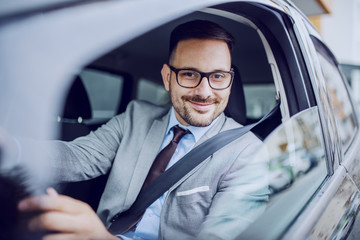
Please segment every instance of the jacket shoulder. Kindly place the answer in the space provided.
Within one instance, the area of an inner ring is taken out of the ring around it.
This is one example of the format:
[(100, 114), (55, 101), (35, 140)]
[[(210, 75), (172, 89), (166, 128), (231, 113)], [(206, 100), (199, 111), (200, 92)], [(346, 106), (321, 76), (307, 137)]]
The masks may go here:
[[(224, 124), (223, 129), (222, 131), (229, 130), (229, 129), (233, 129), (241, 127), (243, 127), (244, 126), (237, 122), (233, 119), (229, 117), (225, 116), (225, 120)], [(250, 140), (259, 143), (263, 142), (250, 130), (250, 131), (245, 134), (244, 137), (245, 135), (250, 142)]]
[(164, 115), (169, 111), (170, 107), (168, 106), (164, 106), (156, 105), (152, 103), (146, 101), (140, 100), (132, 100), (128, 105), (126, 111), (128, 114), (136, 116), (143, 116), (145, 115), (149, 117), (160, 117)]

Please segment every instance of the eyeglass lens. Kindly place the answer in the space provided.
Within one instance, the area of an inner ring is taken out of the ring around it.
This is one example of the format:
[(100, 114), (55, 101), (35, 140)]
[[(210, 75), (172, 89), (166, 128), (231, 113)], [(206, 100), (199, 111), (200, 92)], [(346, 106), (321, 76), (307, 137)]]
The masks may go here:
[[(196, 87), (199, 83), (199, 82), (202, 78), (201, 74), (199, 72), (191, 70), (180, 70), (178, 73), (178, 80), (179, 84), (185, 87)], [(217, 89), (227, 88), (231, 82), (231, 78), (232, 78), (231, 74), (232, 73), (219, 71), (220, 72), (216, 72), (212, 73), (208, 76), (207, 76), (211, 87)]]

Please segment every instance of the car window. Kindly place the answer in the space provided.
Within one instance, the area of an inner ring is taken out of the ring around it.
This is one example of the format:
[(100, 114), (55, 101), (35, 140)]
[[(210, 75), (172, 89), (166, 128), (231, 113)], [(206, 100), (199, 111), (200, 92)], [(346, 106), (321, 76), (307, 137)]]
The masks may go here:
[(270, 111), (276, 104), (276, 89), (274, 84), (268, 83), (261, 84), (248, 84), (244, 85), (244, 90), (246, 101), (247, 117), (252, 119), (256, 119), (260, 118)]
[(97, 119), (105, 119), (113, 117), (117, 112), (120, 102), (123, 89), (124, 79), (122, 76), (113, 74), (106, 72), (98, 70), (90, 69), (85, 69), (79, 74), (82, 80), (85, 87), (90, 101), (92, 113), (92, 118)]
[(354, 102), (355, 106), (353, 107), (357, 108), (358, 112), (360, 111), (360, 94), (356, 94), (359, 92), (360, 92), (360, 65), (345, 64), (341, 64), (340, 66), (348, 82), (351, 89), (352, 95)]
[(338, 68), (334, 58), (321, 43), (317, 42), (315, 45), (318, 55), (319, 60), (324, 78), (327, 86), (328, 94), (337, 123), (338, 127), (338, 131), (341, 138), (343, 149), (346, 150), (354, 136), (357, 128), (356, 123), (356, 119), (355, 114), (348, 91), (341, 73)]
[(87, 134), (92, 130), (96, 129), (101, 125), (117, 114), (124, 99), (124, 95), (123, 91), (125, 82), (125, 77), (121, 75), (95, 69), (85, 68), (77, 75), (71, 85), (66, 97), (62, 112), (57, 117), (57, 121), (60, 126), (60, 134), (56, 137), (68, 141)]
[[(168, 60), (168, 37), (172, 29), (180, 23), (192, 19), (207, 19), (219, 23), (232, 33), (235, 37), (236, 41), (232, 54), (232, 63), (237, 70), (232, 87), (233, 94), (230, 95), (231, 109), (224, 113), (242, 124), (249, 124), (259, 119), (272, 109), (276, 104), (276, 95), (275, 78), (280, 78), (271, 70), (277, 68), (276, 62), (269, 57), (274, 55), (272, 48), (264, 47), (269, 45), (263, 37), (260, 31), (243, 19), (235, 21), (230, 18), (225, 18), (221, 16), (213, 15), (202, 12), (195, 12), (181, 18), (177, 19), (164, 25), (154, 29), (122, 45), (88, 65), (94, 68), (98, 68), (104, 66), (110, 71), (119, 71), (128, 73), (132, 78), (133, 88), (129, 100), (136, 99), (148, 101), (160, 105), (169, 104), (169, 96), (163, 86), (160, 72), (161, 68)], [(102, 111), (97, 109), (98, 113), (107, 113), (108, 110)], [(151, 42), (153, 46), (149, 48), (148, 42)], [(113, 95), (113, 100), (117, 98)]]
[[(286, 229), (291, 222), (295, 219), (318, 189), (327, 176), (327, 171), (325, 157), (325, 149), (318, 112), (318, 107), (313, 107), (299, 113), (286, 121), (271, 133), (265, 140), (263, 146), (254, 157), (254, 162), (265, 161), (268, 163), (268, 170), (262, 179), (259, 179), (258, 184), (267, 184), (270, 192), (270, 198), (265, 211), (238, 239), (277, 239)], [(265, 177), (268, 182), (263, 182)], [(276, 221), (273, 220), (276, 215)]]
[(143, 79), (140, 79), (138, 84), (137, 87), (136, 95), (136, 99), (148, 101), (154, 104), (160, 105), (164, 105), (169, 103), (170, 101), (169, 95), (167, 91), (165, 89), (162, 84), (158, 84), (151, 81), (147, 79), (141, 78)]
[[(290, 116), (287, 108), (294, 100), (285, 105), (288, 97), (292, 99), (294, 94), (288, 93), (284, 90), (282, 76), (287, 77), (285, 82), (289, 83), (288, 67), (284, 65), (291, 61), (280, 55), (282, 50), (276, 41), (251, 24), (241, 18), (236, 20), (215, 15), (208, 15), (203, 12), (195, 12), (144, 34), (111, 51), (88, 65), (92, 68), (97, 69), (105, 66), (110, 71), (116, 71), (125, 72), (131, 76), (131, 81), (134, 87), (130, 89), (122, 87), (128, 82), (103, 72), (85, 70), (79, 75), (90, 83), (85, 83), (90, 98), (97, 102), (94, 114), (110, 114), (117, 108), (115, 103), (106, 107), (107, 101), (118, 102), (122, 94), (128, 93), (132, 96), (128, 99), (139, 99), (162, 105), (169, 102), (169, 97), (163, 86), (160, 71), (163, 64), (167, 62), (168, 37), (171, 29), (180, 23), (192, 19), (208, 19), (218, 23), (225, 27), (234, 34), (236, 41), (232, 54), (233, 66), (236, 71), (229, 101), (229, 107), (225, 114), (244, 125), (255, 122), (271, 110), (276, 104), (280, 93), (282, 110), (267, 126), (262, 126), (252, 131), (262, 140), (270, 133), (260, 154), (254, 159), (266, 164), (266, 174), (261, 175), (262, 187), (271, 190), (270, 204), (274, 202), (283, 201), (283, 193), (293, 199), (298, 194), (291, 190), (297, 186), (301, 187), (299, 202), (294, 207), (291, 216), (285, 214), (283, 219), (293, 218), (313, 193), (326, 175), (326, 169), (323, 158), (323, 151), (321, 140), (305, 141), (309, 130), (318, 126), (306, 120), (302, 122), (290, 123), (271, 133), (280, 123), (283, 115)], [(104, 99), (97, 95), (107, 95), (107, 91), (98, 89), (96, 79), (104, 78), (104, 74), (108, 82), (119, 81), (124, 83), (113, 83), (110, 94)], [(319, 173), (312, 188), (305, 188), (302, 179), (306, 179), (315, 172)], [(302, 132), (301, 139), (296, 136), (297, 131)], [(274, 178), (269, 186), (271, 174)], [(150, 41), (155, 47), (148, 47)], [(321, 133), (316, 133), (315, 137), (320, 137)], [(277, 173), (282, 179), (278, 182)], [(317, 153), (313, 148), (321, 149)], [(317, 120), (317, 115), (311, 117)], [(306, 119), (300, 116), (299, 119)]]

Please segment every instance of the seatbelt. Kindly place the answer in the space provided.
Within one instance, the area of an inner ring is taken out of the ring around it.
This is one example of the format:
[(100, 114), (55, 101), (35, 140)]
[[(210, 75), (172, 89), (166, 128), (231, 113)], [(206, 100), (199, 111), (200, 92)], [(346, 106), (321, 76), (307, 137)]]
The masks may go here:
[(239, 138), (264, 121), (274, 115), (280, 106), (280, 100), (274, 108), (261, 119), (255, 123), (238, 128), (228, 130), (221, 132), (194, 148), (156, 179), (148, 186), (140, 191), (140, 192), (132, 206), (126, 211), (115, 215), (111, 220), (112, 223), (108, 230), (114, 234), (122, 234), (130, 224), (136, 221), (151, 204), (161, 196), (184, 176), (219, 149)]

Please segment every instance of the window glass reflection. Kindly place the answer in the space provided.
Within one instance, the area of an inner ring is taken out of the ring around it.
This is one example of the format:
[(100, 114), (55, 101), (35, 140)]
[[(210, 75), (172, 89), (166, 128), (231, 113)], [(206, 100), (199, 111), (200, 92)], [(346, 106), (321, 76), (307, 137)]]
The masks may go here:
[[(254, 237), (258, 239), (271, 239), (279, 237), (287, 227), (297, 216), (314, 194), (327, 176), (327, 169), (325, 159), (325, 150), (317, 106), (303, 111), (282, 124), (265, 139), (263, 147), (259, 150), (255, 156), (254, 161), (258, 161), (266, 159), (268, 167), (267, 174), (259, 181), (259, 185), (266, 183), (269, 190), (270, 197), (264, 212), (238, 239), (250, 239)], [(277, 216), (275, 222), (273, 216)], [(265, 231), (258, 231), (262, 229)]]
[(341, 75), (337, 67), (322, 54), (319, 52), (318, 54), (324, 78), (327, 84), (328, 94), (340, 131), (339, 132), (344, 147), (347, 148), (351, 140), (354, 135), (356, 128), (355, 118), (352, 106), (348, 92), (345, 86)]
[[(291, 119), (275, 132), (265, 141), (267, 150), (269, 154), (269, 186), (271, 193), (275, 194), (287, 189), (289, 187), (298, 181), (303, 178), (314, 178), (315, 182), (318, 175), (322, 176), (326, 176), (326, 167), (324, 167), (324, 163), (325, 151), (323, 145), (321, 130), (316, 110), (313, 108)], [(311, 172), (316, 172), (315, 174)]]

